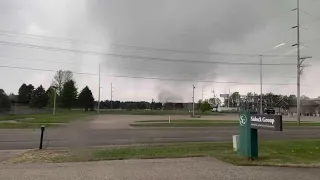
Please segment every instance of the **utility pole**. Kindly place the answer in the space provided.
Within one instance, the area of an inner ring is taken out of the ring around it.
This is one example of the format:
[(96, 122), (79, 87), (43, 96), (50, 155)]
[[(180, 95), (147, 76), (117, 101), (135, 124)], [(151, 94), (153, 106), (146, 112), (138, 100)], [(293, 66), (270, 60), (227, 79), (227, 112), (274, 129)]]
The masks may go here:
[(230, 88), (229, 88), (228, 101), (228, 109), (230, 106), (229, 107), (230, 104)]
[(54, 105), (53, 110), (53, 115), (55, 115), (56, 111), (56, 96), (57, 94), (55, 86), (54, 89), (54, 103), (53, 107)]
[(192, 112), (193, 118), (195, 114), (194, 113), (195, 106), (194, 103), (194, 96), (195, 86), (193, 84), (193, 92), (192, 101), (193, 99), (192, 108)]
[(303, 69), (306, 66), (302, 66), (302, 64), (305, 59), (311, 58), (313, 57), (301, 57), (300, 54), (300, 2), (301, 1), (297, 0), (297, 7), (298, 8), (292, 9), (297, 11), (297, 25), (291, 28), (296, 28), (297, 30), (297, 43), (291, 46), (297, 46), (297, 124), (300, 124), (300, 104), (300, 79)]
[(202, 85), (202, 103), (204, 99), (203, 100), (204, 96), (204, 89)]
[(215, 106), (216, 102), (216, 95), (214, 90), (212, 90), (213, 96), (213, 103)]
[(99, 85), (98, 90), (98, 108), (97, 106), (98, 110), (98, 113), (100, 113), (100, 101), (101, 87), (101, 83), (100, 85), (101, 81), (101, 76), (100, 67), (100, 63), (99, 65), (99, 78), (98, 87)]
[(300, 11), (299, 6), (300, 8), (300, 4), (299, 0), (297, 0), (297, 7), (296, 12), (297, 10), (297, 27), (296, 25), (297, 31), (297, 124), (300, 124)]
[[(216, 111), (218, 111), (218, 104), (216, 100), (215, 90), (214, 92), (214, 90), (210, 91), (213, 93), (213, 97), (212, 106), (214, 108), (217, 104)], [(214, 109), (212, 109), (212, 110), (213, 110)]]
[(151, 105), (150, 109), (153, 110), (154, 108), (154, 99), (152, 99), (151, 104), (149, 105)]
[(263, 105), (262, 100), (263, 100), (262, 97), (263, 99), (262, 94), (262, 55), (260, 55), (260, 114), (263, 114), (263, 107), (262, 107)]
[(113, 109), (113, 85), (111, 82), (111, 93), (110, 91), (111, 95), (111, 99), (110, 104), (111, 102), (110, 106), (110, 109)]

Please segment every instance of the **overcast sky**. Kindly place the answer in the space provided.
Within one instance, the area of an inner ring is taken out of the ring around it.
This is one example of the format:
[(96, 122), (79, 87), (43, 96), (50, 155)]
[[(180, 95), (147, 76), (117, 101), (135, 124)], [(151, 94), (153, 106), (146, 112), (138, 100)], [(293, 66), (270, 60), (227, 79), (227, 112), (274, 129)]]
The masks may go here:
[[(249, 66), (197, 63), (186, 63), (115, 57), (105, 55), (110, 54), (137, 56), (143, 56), (194, 61), (214, 61), (259, 63), (259, 57), (214, 55), (209, 56), (201, 54), (183, 53), (176, 51), (161, 51), (152, 49), (167, 49), (189, 51), (214, 52), (249, 54), (273, 54), (289, 56), (296, 55), (296, 49), (290, 46), (296, 43), (296, 30), (291, 27), (296, 25), (296, 11), (290, 11), (296, 7), (296, 1), (289, 0), (147, 0), (0, 0), (0, 66), (28, 67), (37, 69), (56, 70), (62, 69), (71, 71), (97, 74), (99, 63), (101, 64), (101, 100), (110, 99), (110, 86), (113, 82), (114, 99), (125, 100), (140, 100), (179, 101), (190, 102), (192, 95), (192, 84), (196, 86), (195, 99), (201, 98), (201, 89), (204, 88), (204, 98), (213, 97), (211, 90), (215, 90), (217, 94), (238, 91), (243, 94), (249, 91), (259, 93), (260, 89), (259, 85), (249, 85), (240, 83), (259, 83), (259, 66)], [(301, 0), (301, 41), (304, 45), (301, 50), (302, 56), (314, 56), (304, 62), (312, 66), (305, 68), (301, 81), (303, 85), (301, 89), (302, 94), (312, 97), (320, 96), (318, 80), (320, 73), (319, 53), (320, 35), (316, 33), (320, 31), (320, 0)], [(22, 83), (30, 83), (36, 86), (41, 84), (48, 89), (55, 72), (45, 71), (35, 71), (19, 69), (0, 68), (0, 87), (8, 93), (16, 93)], [(263, 93), (271, 92), (285, 94), (296, 94), (296, 66), (263, 66)], [(79, 90), (88, 84), (97, 99), (98, 94), (98, 76), (74, 74)], [(98, 52), (87, 54), (69, 51), (57, 51), (19, 46), (8, 42), (49, 47), (79, 50), (86, 52)], [(263, 63), (296, 63), (296, 58), (280, 57), (263, 57)], [(183, 79), (192, 81), (160, 81), (151, 78), (170, 79)], [(124, 46), (146, 47), (150, 49), (139, 50), (132, 48), (124, 48)], [(144, 77), (152, 79), (124, 78), (128, 76), (133, 77)], [(216, 82), (239, 82), (239, 84), (229, 84)], [(270, 84), (290, 84), (280, 86)], [(58, 37), (60, 40), (48, 37)], [(69, 38), (75, 40), (67, 42)], [(31, 35), (42, 36), (37, 38)], [(120, 45), (116, 47), (111, 45)]]

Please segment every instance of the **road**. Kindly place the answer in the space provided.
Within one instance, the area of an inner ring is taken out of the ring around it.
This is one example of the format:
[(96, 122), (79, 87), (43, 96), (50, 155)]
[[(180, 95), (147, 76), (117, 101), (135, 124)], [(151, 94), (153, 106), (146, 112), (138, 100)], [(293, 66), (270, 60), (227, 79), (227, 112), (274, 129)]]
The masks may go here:
[[(134, 128), (129, 126), (129, 124), (137, 120), (161, 120), (167, 117), (161, 116), (129, 116), (113, 115), (111, 116), (101, 116), (89, 123), (87, 122), (81, 122), (70, 124), (68, 128), (52, 129), (47, 128), (44, 138), (44, 147), (81, 147), (94, 146), (117, 145), (143, 144), (150, 143), (163, 143), (186, 142), (207, 142), (232, 141), (232, 135), (238, 134), (238, 127), (221, 127), (199, 128)], [(40, 139), (40, 130), (24, 129), (0, 129), (0, 150), (21, 149), (29, 149), (38, 148)], [(272, 139), (276, 140), (285, 139), (305, 139), (320, 138), (320, 127), (293, 127), (291, 128), (285, 128), (283, 132), (279, 132), (259, 130), (259, 139)], [(179, 116), (171, 118), (176, 119), (182, 118)]]
[[(231, 141), (233, 135), (237, 134), (237, 128), (233, 127), (216, 127), (214, 128), (179, 128), (157, 129), (119, 129), (97, 130), (84, 130), (72, 131), (64, 129), (48, 129), (45, 138), (44, 146), (49, 147), (70, 147), (93, 146), (116, 145), (124, 145), (146, 143), (162, 143), (185, 142), (208, 142)], [(40, 133), (39, 131), (25, 130), (0, 130), (0, 150), (19, 149), (28, 149), (37, 148), (39, 145)], [(320, 128), (308, 128), (303, 127), (299, 128), (286, 129), (282, 132), (262, 131), (259, 130), (259, 139), (273, 139), (277, 140), (284, 139), (297, 139), (320, 138)]]
[(184, 159), (163, 159), (141, 160), (131, 160), (111, 161), (99, 162), (77, 163), (43, 164), (36, 164), (0, 165), (0, 179), (13, 180), (34, 180), (38, 179), (45, 180), (69, 180), (73, 179), (82, 180), (102, 180), (106, 179), (111, 180), (122, 180), (126, 179), (135, 180), (192, 180), (198, 179), (205, 180), (231, 180), (235, 179), (240, 180), (281, 180), (285, 179), (296, 180), (312, 180), (319, 179), (320, 172), (319, 169), (280, 168), (264, 167), (241, 167), (232, 165), (218, 161), (212, 158), (186, 158)]

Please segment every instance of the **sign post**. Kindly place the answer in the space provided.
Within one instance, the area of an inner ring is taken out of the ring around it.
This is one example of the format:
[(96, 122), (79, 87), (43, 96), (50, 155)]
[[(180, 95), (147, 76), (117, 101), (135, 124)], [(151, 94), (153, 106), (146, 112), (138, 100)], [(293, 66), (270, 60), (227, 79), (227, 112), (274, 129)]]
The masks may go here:
[(239, 126), (239, 151), (240, 155), (247, 157), (250, 159), (256, 159), (258, 156), (258, 144), (257, 129), (251, 129), (251, 116), (249, 112), (242, 111), (240, 115)]
[(258, 157), (258, 129), (263, 129), (277, 131), (282, 131), (282, 116), (280, 115), (252, 115), (248, 112), (243, 110), (240, 114), (239, 121), (239, 154), (242, 156), (249, 158), (251, 160), (257, 159)]

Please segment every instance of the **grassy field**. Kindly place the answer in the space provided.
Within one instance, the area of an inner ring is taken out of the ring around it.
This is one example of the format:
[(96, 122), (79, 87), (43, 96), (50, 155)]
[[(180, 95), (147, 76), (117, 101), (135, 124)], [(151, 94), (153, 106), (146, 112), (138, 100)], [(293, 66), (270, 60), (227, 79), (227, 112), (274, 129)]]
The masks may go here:
[(138, 121), (129, 125), (136, 127), (206, 127), (225, 126), (237, 126), (239, 122), (235, 121), (215, 120), (172, 120), (169, 125), (168, 119), (164, 121), (160, 120), (162, 121)]
[[(200, 119), (198, 120), (172, 120), (171, 119), (170, 124), (168, 120), (157, 120), (141, 121), (137, 121), (134, 123), (130, 124), (131, 126), (136, 127), (205, 127), (226, 126), (238, 126), (238, 124), (239, 124), (237, 120), (204, 120)], [(295, 122), (283, 122), (283, 127), (305, 126), (320, 126), (320, 122), (303, 122), (299, 125)]]
[(31, 163), (48, 162), (52, 163), (65, 162), (75, 162), (92, 161), (111, 160), (134, 159), (167, 158), (200, 157), (213, 157), (223, 161), (237, 165), (252, 165), (275, 166), (305, 166), (307, 167), (320, 166), (320, 140), (301, 140), (297, 141), (267, 141), (259, 143), (259, 160), (250, 161), (246, 158), (240, 157), (236, 152), (232, 150), (232, 143), (185, 143), (165, 145), (132, 146), (115, 148), (103, 149), (75, 150), (33, 150), (20, 155), (9, 160), (8, 163)]
[(40, 125), (44, 125), (47, 127), (55, 127), (77, 120), (83, 120), (88, 118), (89, 117), (97, 114), (96, 112), (92, 112), (72, 111), (60, 112), (53, 116), (52, 114), (40, 114), (18, 115), (6, 115), (0, 116), (0, 128), (4, 129), (15, 128), (38, 128), (42, 126)]
[[(192, 115), (192, 113), (186, 110), (130, 110), (101, 110), (100, 112), (104, 114), (120, 114), (127, 115), (125, 114), (132, 115)], [(195, 115), (207, 116), (208, 115), (224, 115), (223, 113), (215, 112), (208, 111), (206, 112), (195, 111)]]

